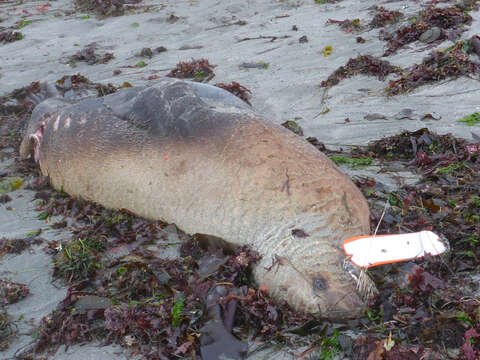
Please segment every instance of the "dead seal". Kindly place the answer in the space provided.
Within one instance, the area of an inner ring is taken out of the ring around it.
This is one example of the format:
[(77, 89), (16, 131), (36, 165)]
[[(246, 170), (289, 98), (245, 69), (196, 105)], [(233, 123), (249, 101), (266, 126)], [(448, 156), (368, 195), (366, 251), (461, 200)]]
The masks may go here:
[(234, 244), (248, 244), (262, 255), (262, 259), (253, 270), (255, 280), (280, 301), (285, 300), (295, 309), (332, 318), (350, 318), (358, 315), (363, 308), (363, 301), (356, 291), (355, 281), (343, 266), (345, 257), (340, 244), (344, 239), (369, 233), (369, 210), (366, 200), (354, 184), (324, 155), (300, 137), (254, 113), (246, 104), (226, 91), (209, 85), (166, 79), (153, 86), (129, 88), (101, 98), (89, 98), (74, 102), (59, 98), (51, 98), (39, 104), (34, 110), (20, 149), (21, 156), (34, 155), (44, 175), (48, 176), (53, 187), (113, 209), (125, 208), (142, 217), (173, 223), (186, 232), (214, 235)]

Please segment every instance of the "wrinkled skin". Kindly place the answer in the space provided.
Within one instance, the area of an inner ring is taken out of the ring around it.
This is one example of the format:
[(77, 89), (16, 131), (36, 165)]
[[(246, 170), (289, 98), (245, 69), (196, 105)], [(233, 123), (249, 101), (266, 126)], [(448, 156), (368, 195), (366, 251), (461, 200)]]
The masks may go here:
[(265, 120), (250, 110), (248, 106), (226, 91), (211, 86), (168, 79), (150, 87), (124, 89), (118, 93), (99, 98), (86, 99), (72, 104), (59, 98), (48, 99), (35, 108), (21, 147), (21, 156), (34, 154), (44, 175), (49, 176), (52, 185), (74, 196), (97, 202), (109, 208), (125, 208), (143, 217), (174, 223), (185, 232), (214, 235), (234, 244), (248, 244), (263, 256), (254, 269), (254, 276), (259, 285), (265, 285), (271, 294), (280, 301), (285, 300), (295, 309), (337, 319), (355, 317), (363, 310), (363, 302), (356, 292), (356, 285), (352, 277), (341, 268), (345, 257), (340, 245), (344, 239), (369, 233), (369, 210), (366, 200), (353, 183), (328, 158), (298, 136), (281, 127)]

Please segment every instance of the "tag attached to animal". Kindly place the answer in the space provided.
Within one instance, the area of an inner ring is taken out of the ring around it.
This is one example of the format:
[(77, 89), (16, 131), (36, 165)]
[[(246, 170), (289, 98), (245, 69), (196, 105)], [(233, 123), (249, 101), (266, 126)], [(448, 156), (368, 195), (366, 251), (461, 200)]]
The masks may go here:
[(389, 235), (365, 236), (360, 236), (344, 240), (343, 244), (343, 248), (346, 255), (352, 263), (358, 266), (367, 268), (390, 263), (400, 262), (423, 257), (428, 254), (433, 256), (441, 254), (449, 249), (448, 243), (438, 235), (430, 231), (421, 231), (413, 233)]

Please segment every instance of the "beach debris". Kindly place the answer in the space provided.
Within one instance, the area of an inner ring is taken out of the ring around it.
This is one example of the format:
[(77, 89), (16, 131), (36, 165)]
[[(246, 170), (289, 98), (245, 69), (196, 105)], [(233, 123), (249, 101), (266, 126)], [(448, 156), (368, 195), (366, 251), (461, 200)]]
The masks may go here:
[(356, 42), (359, 43), (365, 43), (366, 41), (363, 37), (359, 36), (357, 37), (356, 38)]
[(391, 25), (399, 22), (404, 16), (402, 12), (394, 10), (389, 10), (382, 6), (376, 6), (375, 9), (376, 13), (370, 22), (369, 25), (374, 28), (378, 28), (383, 27), (387, 25)]
[(0, 204), (4, 204), (12, 200), (12, 198), (7, 194), (1, 194), (0, 197)]
[(358, 32), (364, 29), (364, 28), (361, 24), (361, 22), (359, 18), (351, 20), (350, 19), (342, 20), (337, 20), (331, 19), (327, 20), (326, 25), (336, 24), (337, 25), (345, 32), (347, 33), (351, 33)]
[(387, 120), (388, 118), (387, 116), (379, 113), (371, 113), (364, 116), (364, 119), (369, 121), (382, 120)]
[(104, 64), (108, 62), (114, 58), (113, 53), (104, 53), (100, 55), (95, 52), (98, 47), (98, 45), (94, 42), (85, 45), (83, 49), (79, 51), (75, 54), (69, 57), (68, 61), (71, 62), (82, 61), (87, 62), (88, 65), (100, 64)]
[(337, 165), (339, 166), (343, 164), (353, 169), (359, 168), (360, 167), (364, 167), (372, 164), (372, 158), (367, 156), (366, 157), (356, 156), (354, 157), (350, 156), (346, 156), (333, 154), (329, 154), (329, 158)]
[[(238, 351), (244, 353), (245, 345), (230, 334), (235, 319), (236, 334), (247, 334), (250, 328), (259, 329), (256, 336), (271, 336), (286, 326), (297, 325), (307, 318), (293, 313), (283, 305), (274, 304), (268, 297), (265, 290), (253, 290), (246, 284), (249, 264), (258, 260), (258, 255), (246, 248), (237, 248), (230, 254), (217, 247), (203, 247), (195, 239), (183, 244), (181, 251), (182, 258), (172, 260), (158, 258), (155, 253), (140, 246), (132, 246), (131, 240), (150, 244), (158, 235), (167, 236), (163, 230), (164, 224), (141, 219), (127, 213), (107, 210), (97, 205), (53, 194), (51, 198), (41, 207), (52, 214), (62, 214), (75, 217), (78, 225), (77, 239), (93, 237), (103, 239), (107, 252), (119, 254), (106, 262), (93, 273), (85, 272), (82, 280), (73, 284), (69, 289), (66, 297), (55, 311), (43, 319), (39, 327), (39, 337), (34, 345), (36, 354), (56, 348), (61, 344), (72, 344), (102, 337), (109, 343), (114, 342), (145, 356), (152, 353), (168, 358), (168, 354), (182, 355), (197, 350), (210, 352), (219, 346), (208, 346), (213, 344), (238, 343)], [(52, 254), (66, 253), (65, 244), (52, 241), (47, 251)], [(216, 318), (216, 327), (203, 313), (207, 303), (209, 315), (222, 308), (222, 316)], [(211, 289), (218, 289), (217, 284), (222, 284), (223, 296), (206, 299)], [(199, 330), (206, 338), (199, 340)], [(212, 259), (218, 259), (212, 268)], [(207, 276), (192, 276), (203, 273)]]
[(7, 254), (18, 254), (22, 253), (25, 249), (29, 248), (33, 245), (37, 245), (43, 243), (44, 240), (38, 236), (40, 232), (35, 232), (24, 238), (15, 238), (9, 239), (4, 237), (0, 238), (0, 256)]
[(474, 35), (469, 41), (470, 48), (473, 54), (474, 53), (480, 57), (480, 38), (478, 35)]
[(413, 119), (414, 110), (412, 109), (407, 108), (400, 110), (396, 115), (395, 113), (394, 118), (397, 120), (409, 119)]
[(253, 40), (266, 39), (271, 40), (268, 42), (273, 42), (279, 39), (284, 39), (292, 37), (290, 35), (276, 36), (269, 36), (259, 35), (261, 36), (253, 37), (247, 37), (237, 40), (237, 42), (240, 42)]
[(173, 24), (177, 22), (179, 19), (180, 21), (180, 17), (177, 16), (173, 13), (169, 15), (166, 20), (168, 23)]
[(103, 16), (118, 16), (123, 15), (125, 11), (129, 10), (134, 9), (136, 4), (138, 4), (143, 0), (75, 0), (75, 4), (78, 9), (82, 11), (89, 11), (97, 13)]
[(139, 54), (139, 56), (144, 57), (152, 58), (153, 56), (153, 50), (152, 52), (151, 48), (145, 47), (144, 49), (143, 47)]
[(167, 77), (192, 79), (193, 81), (206, 82), (212, 79), (215, 75), (213, 71), (215, 65), (211, 65), (208, 60), (203, 58), (198, 60), (192, 59), (191, 61), (179, 62), (176, 66), (176, 68), (172, 70), (166, 75)]
[[(357, 147), (343, 154), (347, 156), (367, 154), (375, 159), (376, 166), (380, 166), (380, 172), (388, 171), (390, 165), (400, 165), (421, 177), (415, 184), (401, 186), (394, 190), (386, 188), (374, 178), (357, 178), (356, 184), (360, 187), (369, 201), (372, 217), (372, 233), (388, 234), (411, 233), (430, 231), (450, 241), (450, 250), (447, 256), (433, 256), (426, 254), (423, 258), (368, 268), (368, 273), (376, 282), (379, 292), (369, 304), (367, 312), (368, 321), (362, 320), (363, 324), (378, 334), (386, 324), (392, 325), (391, 331), (402, 335), (402, 346), (396, 343), (387, 354), (383, 343), (364, 334), (353, 343), (353, 359), (376, 358), (380, 345), (384, 352), (381, 358), (415, 358), (421, 352), (440, 358), (443, 350), (435, 346), (424, 346), (429, 342), (456, 349), (458, 356), (473, 360), (480, 352), (480, 343), (476, 340), (466, 345), (469, 332), (473, 329), (478, 332), (480, 326), (479, 301), (472, 295), (476, 291), (480, 251), (478, 244), (480, 240), (479, 214), (480, 204), (480, 137), (473, 143), (448, 135), (438, 135), (425, 128), (412, 132), (407, 132), (373, 142), (366, 148)], [(409, 327), (404, 325), (413, 323), (425, 325)], [(436, 306), (448, 303), (447, 307)]]
[(16, 177), (3, 177), (0, 181), (0, 194), (3, 194), (14, 191), (22, 187), (24, 182), (24, 179)]
[(480, 74), (480, 65), (471, 61), (467, 52), (468, 51), (467, 42), (459, 41), (453, 46), (445, 50), (434, 51), (422, 60), (421, 64), (415, 64), (403, 71), (402, 77), (396, 80), (390, 81), (386, 89), (387, 95), (396, 95), (410, 92), (420, 86), (449, 78), (457, 78), (461, 76), (476, 75)]
[(228, 23), (219, 25), (212, 27), (204, 29), (207, 30), (212, 30), (216, 29), (230, 26), (237, 25), (243, 26), (247, 24), (247, 22), (243, 20), (239, 20), (237, 21), (232, 23)]
[(388, 34), (382, 30), (381, 37), (388, 42), (386, 51), (383, 56), (387, 56), (393, 54), (399, 49), (408, 44), (421, 39), (426, 43), (430, 43), (439, 40), (443, 40), (448, 37), (446, 31), (451, 29), (452, 37), (456, 38), (460, 35), (461, 31), (456, 31), (460, 26), (470, 24), (473, 18), (457, 4), (455, 6), (443, 8), (436, 8), (431, 5), (424, 10), (420, 11), (416, 17), (414, 23), (401, 27), (392, 34)]
[(0, 352), (8, 348), (10, 343), (15, 337), (15, 330), (11, 318), (4, 308), (3, 305), (0, 309)]
[(269, 65), (269, 63), (268, 63), (260, 61), (255, 63), (247, 62), (242, 63), (238, 66), (241, 68), (247, 68), (245, 69), (251, 68), (268, 69)]
[(438, 27), (432, 27), (424, 32), (419, 38), (418, 40), (421, 42), (426, 43), (430, 43), (435, 41), (441, 37), (442, 35), (442, 30)]
[(24, 298), (29, 294), (29, 290), (26, 284), (18, 283), (4, 279), (0, 279), (0, 306), (4, 306), (8, 304), (12, 304), (17, 302)]
[(194, 50), (202, 49), (205, 46), (201, 45), (191, 45), (185, 44), (187, 45), (183, 45), (178, 48), (179, 51)]
[(10, 30), (5, 30), (7, 31), (1, 31), (0, 34), (0, 43), (4, 44), (16, 41), (21, 40), (25, 37), (24, 36), (21, 32), (18, 32)]
[(71, 96), (81, 96), (85, 97), (93, 93), (98, 96), (102, 96), (116, 92), (118, 89), (123, 87), (123, 85), (119, 87), (109, 83), (105, 85), (101, 83), (92, 83), (89, 79), (78, 73), (74, 75), (69, 76), (67, 75), (56, 81), (55, 84), (56, 89), (64, 96), (68, 93)]
[(300, 42), (298, 43), (307, 43), (308, 41), (308, 39), (306, 35), (302, 35), (304, 36), (300, 37), (298, 41)]
[(299, 124), (296, 121), (292, 120), (288, 120), (281, 124), (283, 126), (294, 133), (300, 136), (302, 136), (304, 135), (303, 130)]
[(100, 253), (105, 249), (104, 240), (96, 237), (89, 237), (87, 238), (75, 238), (63, 243), (58, 243), (57, 254), (54, 258), (54, 276), (64, 278), (67, 282), (71, 282), (74, 280), (80, 280), (88, 277), (94, 274), (98, 269), (102, 268), (101, 257)]
[(438, 113), (432, 112), (430, 113), (426, 113), (420, 117), (422, 121), (435, 120), (440, 120), (441, 118), (441, 117)]
[(330, 45), (328, 45), (324, 47), (322, 51), (323, 56), (325, 57), (329, 56), (332, 52), (333, 51), (333, 47)]
[(321, 87), (328, 88), (339, 83), (342, 80), (359, 74), (375, 76), (380, 80), (384, 80), (391, 73), (401, 74), (402, 71), (400, 67), (392, 66), (389, 62), (370, 55), (360, 55), (355, 58), (349, 59), (346, 65), (340, 67), (325, 80), (321, 82)]
[(315, 137), (307, 137), (306, 140), (307, 141), (319, 150), (319, 151), (324, 152), (326, 151), (326, 146)]
[(152, 49), (147, 47), (143, 48), (140, 51), (136, 56), (149, 58), (150, 60), (155, 54), (159, 54), (163, 52), (167, 51), (167, 48), (163, 46), (160, 46), (156, 48), (152, 50)]
[(329, 3), (332, 4), (337, 3), (342, 1), (344, 0), (315, 0), (315, 4), (325, 4)]
[(244, 101), (251, 106), (249, 99), (251, 92), (249, 89), (242, 85), (237, 82), (234, 81), (229, 84), (223, 83), (219, 83), (213, 84), (218, 87), (226, 90), (238, 97)]
[(480, 113), (476, 112), (475, 112), (471, 114), (463, 117), (457, 120), (458, 122), (462, 122), (470, 126), (474, 126), (475, 125), (480, 124)]

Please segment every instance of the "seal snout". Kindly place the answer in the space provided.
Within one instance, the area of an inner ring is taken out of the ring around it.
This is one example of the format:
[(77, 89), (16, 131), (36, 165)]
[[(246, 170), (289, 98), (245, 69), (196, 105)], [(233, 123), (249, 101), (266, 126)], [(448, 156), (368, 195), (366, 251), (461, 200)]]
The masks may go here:
[(333, 318), (351, 318), (358, 317), (364, 311), (365, 307), (365, 303), (356, 291), (347, 290), (340, 289), (327, 292), (327, 303), (330, 304), (330, 309), (327, 308), (324, 313), (326, 317)]

